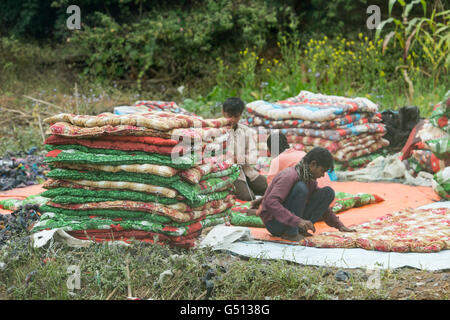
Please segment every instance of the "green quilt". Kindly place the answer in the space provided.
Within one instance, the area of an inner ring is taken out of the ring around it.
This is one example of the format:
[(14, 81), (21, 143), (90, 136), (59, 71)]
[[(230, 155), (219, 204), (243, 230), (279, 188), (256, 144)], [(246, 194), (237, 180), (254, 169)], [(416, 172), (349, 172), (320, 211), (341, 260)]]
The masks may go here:
[(239, 175), (239, 170), (233, 169), (234, 171), (229, 177), (213, 178), (200, 181), (199, 185), (193, 185), (181, 179), (178, 175), (168, 178), (149, 174), (145, 174), (124, 172), (116, 172), (116, 173), (100, 171), (88, 171), (84, 172), (68, 169), (53, 169), (46, 175), (51, 178), (64, 180), (66, 179), (75, 180), (106, 181), (123, 181), (148, 184), (156, 186), (161, 186), (174, 189), (178, 191), (182, 195), (192, 204), (201, 201), (201, 195), (216, 192), (228, 187), (232, 187), (232, 185)]
[(203, 228), (226, 222), (229, 215), (229, 209), (218, 215), (207, 216), (204, 220), (187, 225), (181, 226), (168, 225), (162, 223), (145, 220), (129, 220), (115, 221), (115, 219), (96, 217), (69, 217), (63, 214), (47, 213), (43, 214), (40, 221), (33, 227), (32, 232), (37, 232), (42, 230), (59, 228), (66, 231), (87, 230), (91, 229), (98, 230), (139, 230), (163, 234), (169, 236), (185, 236), (197, 232)]
[[(176, 163), (172, 160), (171, 156), (153, 153), (137, 152), (127, 152), (119, 150), (99, 149), (94, 149), (76, 145), (62, 145), (54, 146), (46, 145), (47, 150), (51, 151), (54, 150), (55, 154), (51, 154), (46, 157), (45, 161), (50, 164), (53, 162), (90, 164), (105, 165), (111, 165), (146, 164), (164, 165), (178, 169), (187, 169), (193, 167), (196, 162), (194, 156), (190, 155), (183, 157)], [(62, 150), (62, 152), (56, 154), (56, 149), (57, 150)]]
[[(354, 207), (358, 207), (370, 204), (380, 202), (385, 200), (379, 197), (380, 196), (365, 193), (351, 194), (343, 192), (336, 192), (335, 197), (336, 200), (332, 208), (332, 212), (336, 213), (344, 211)], [(232, 208), (230, 223), (233, 225), (252, 227), (265, 227), (265, 226), (261, 218), (258, 216), (247, 215), (246, 213), (250, 206), (250, 202), (244, 202)]]

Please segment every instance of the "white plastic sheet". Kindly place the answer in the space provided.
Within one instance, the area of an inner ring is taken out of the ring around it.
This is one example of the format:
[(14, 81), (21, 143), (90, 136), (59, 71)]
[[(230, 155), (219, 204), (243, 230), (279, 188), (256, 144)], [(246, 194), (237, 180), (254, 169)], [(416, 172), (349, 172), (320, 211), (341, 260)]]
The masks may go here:
[[(316, 248), (254, 240), (250, 241), (242, 241), (230, 243), (226, 245), (216, 245), (213, 250), (223, 250), (246, 257), (265, 259), (285, 260), (305, 265), (310, 265), (342, 268), (393, 269), (404, 267), (409, 267), (424, 270), (450, 270), (450, 250), (445, 250), (435, 253), (404, 253), (373, 251), (366, 250), (358, 248), (345, 249), (339, 248)], [(420, 208), (433, 208), (450, 207), (450, 202), (438, 202), (423, 206)]]

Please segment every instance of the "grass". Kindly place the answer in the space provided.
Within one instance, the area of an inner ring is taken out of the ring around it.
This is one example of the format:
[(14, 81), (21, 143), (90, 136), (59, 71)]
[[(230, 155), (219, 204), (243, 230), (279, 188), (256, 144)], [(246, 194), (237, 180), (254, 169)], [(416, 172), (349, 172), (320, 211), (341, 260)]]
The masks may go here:
[[(448, 283), (444, 278), (449, 272), (428, 272), (408, 269), (388, 270), (380, 270), (380, 288), (371, 290), (367, 285), (369, 273), (361, 269), (349, 269), (350, 279), (344, 282), (335, 280), (336, 268), (307, 266), (300, 265), (281, 260), (245, 259), (222, 252), (216, 252), (207, 248), (186, 250), (150, 244), (134, 243), (127, 247), (107, 244), (94, 244), (87, 248), (73, 249), (62, 243), (56, 242), (39, 249), (32, 248), (26, 241), (15, 241), (0, 250), (0, 256), (7, 267), (0, 272), (0, 298), (5, 299), (75, 299), (86, 300), (127, 299), (130, 286), (132, 296), (143, 299), (168, 300), (203, 300), (207, 299), (224, 300), (288, 300), (311, 299), (317, 300), (358, 299), (448, 299), (450, 290)], [(67, 271), (70, 266), (78, 266), (80, 270), (80, 288), (70, 293), (67, 283), (71, 273)], [(212, 294), (208, 297), (204, 278), (208, 273), (213, 274), (210, 278), (213, 283)], [(427, 281), (424, 287), (410, 290), (404, 288), (414, 288), (414, 282)], [(435, 282), (439, 284), (432, 293), (428, 292)], [(169, 270), (170, 274), (164, 277), (160, 275)]]

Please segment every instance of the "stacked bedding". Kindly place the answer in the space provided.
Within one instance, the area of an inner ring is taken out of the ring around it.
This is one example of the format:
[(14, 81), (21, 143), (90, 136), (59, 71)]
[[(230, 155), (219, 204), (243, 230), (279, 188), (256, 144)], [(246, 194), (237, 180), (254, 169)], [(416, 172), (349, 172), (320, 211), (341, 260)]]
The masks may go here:
[(226, 151), (226, 142), (229, 132), (229, 119), (205, 120), (196, 116), (154, 111), (149, 113), (118, 115), (106, 113), (95, 116), (60, 114), (44, 120), (51, 126), (46, 133), (50, 136), (45, 141), (47, 152), (46, 161), (52, 169), (47, 175), (49, 179), (44, 186), (47, 190), (41, 196), (51, 199), (41, 209), (43, 214), (39, 223), (34, 226), (33, 231), (59, 228), (78, 238), (98, 241), (121, 240), (128, 241), (132, 238), (147, 242), (163, 242), (173, 246), (192, 247), (203, 228), (226, 222), (234, 202), (232, 194), (233, 184), (239, 174), (239, 168), (222, 156)]
[(450, 199), (450, 127), (447, 120), (450, 116), (450, 90), (443, 101), (435, 106), (430, 118), (421, 120), (412, 131), (408, 139), (401, 152), (401, 157), (407, 169), (415, 175), (422, 171), (430, 173), (434, 175), (433, 186), (434, 190), (443, 198)]
[[(329, 149), (337, 163), (341, 164), (340, 168), (361, 168), (370, 161), (371, 157), (377, 156), (390, 143), (382, 137), (386, 132), (377, 105), (365, 98), (349, 98), (312, 93), (307, 91), (301, 91), (298, 96), (274, 103), (258, 100), (246, 105), (249, 116), (246, 121), (247, 125), (258, 129), (258, 138), (264, 139), (263, 131), (266, 137), (270, 134), (270, 130), (277, 130), (286, 135), (289, 145), (302, 144), (307, 152), (317, 145)], [(262, 146), (265, 140), (259, 140), (259, 146)], [(356, 160), (349, 165), (352, 160)]]

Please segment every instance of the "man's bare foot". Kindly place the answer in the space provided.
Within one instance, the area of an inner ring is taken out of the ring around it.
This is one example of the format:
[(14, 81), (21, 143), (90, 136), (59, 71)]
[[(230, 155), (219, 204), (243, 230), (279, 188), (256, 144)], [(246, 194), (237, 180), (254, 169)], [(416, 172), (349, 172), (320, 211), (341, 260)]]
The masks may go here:
[(286, 234), (282, 234), (280, 237), (286, 240), (294, 241), (298, 242), (302, 240), (305, 237), (299, 233), (295, 235)]

